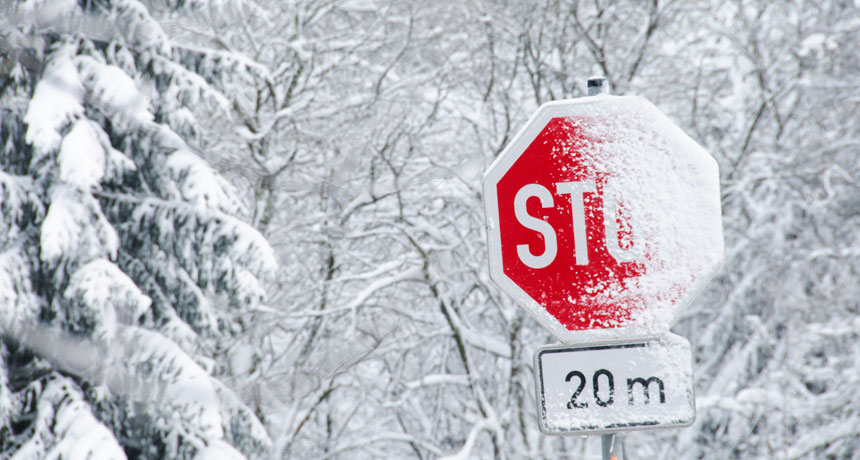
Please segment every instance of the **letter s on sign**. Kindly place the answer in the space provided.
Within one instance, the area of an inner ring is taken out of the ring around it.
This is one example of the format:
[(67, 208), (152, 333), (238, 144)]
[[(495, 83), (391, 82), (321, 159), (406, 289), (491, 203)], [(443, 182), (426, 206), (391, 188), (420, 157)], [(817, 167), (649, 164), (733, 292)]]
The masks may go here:
[(557, 253), (557, 242), (555, 230), (548, 222), (528, 214), (526, 205), (529, 198), (534, 197), (538, 198), (542, 207), (547, 208), (554, 206), (552, 195), (548, 189), (538, 184), (527, 184), (518, 191), (514, 200), (514, 206), (515, 216), (519, 223), (528, 229), (538, 232), (543, 236), (544, 244), (544, 252), (539, 255), (533, 255), (527, 244), (517, 245), (517, 254), (521, 261), (527, 266), (534, 269), (541, 269), (552, 263)]

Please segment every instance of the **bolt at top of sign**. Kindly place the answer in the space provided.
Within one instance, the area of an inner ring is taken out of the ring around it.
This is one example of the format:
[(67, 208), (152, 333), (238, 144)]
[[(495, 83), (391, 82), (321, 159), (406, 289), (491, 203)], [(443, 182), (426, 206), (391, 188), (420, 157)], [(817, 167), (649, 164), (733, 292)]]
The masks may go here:
[(723, 250), (718, 169), (713, 158), (644, 98), (601, 95), (544, 104), (490, 167), (484, 177), (484, 195), (487, 214), (491, 277), (561, 340), (568, 342), (606, 340), (667, 330), (691, 297), (702, 287), (721, 262)]
[(600, 76), (596, 76), (588, 78), (587, 85), (588, 96), (593, 96), (601, 94), (608, 94), (607, 87), (607, 78)]

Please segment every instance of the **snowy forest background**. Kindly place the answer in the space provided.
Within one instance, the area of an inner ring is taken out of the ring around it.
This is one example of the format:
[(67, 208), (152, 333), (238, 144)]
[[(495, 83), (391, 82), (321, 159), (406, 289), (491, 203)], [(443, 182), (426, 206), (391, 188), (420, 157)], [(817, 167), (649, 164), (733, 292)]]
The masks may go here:
[(536, 348), (556, 341), (489, 281), (480, 182), (484, 170), (541, 102), (583, 96), (586, 77), (608, 76), (614, 94), (644, 95), (710, 151), (721, 167), (726, 266), (672, 329), (693, 342), (698, 415), (691, 428), (628, 433), (625, 437), (627, 458), (860, 459), (860, 25), (860, 3), (848, 1), (616, 1), (541, 1), (1, 0), (0, 13), (0, 458), (354, 459), (359, 458), (600, 458), (597, 438), (543, 436), (535, 420), (532, 357)]

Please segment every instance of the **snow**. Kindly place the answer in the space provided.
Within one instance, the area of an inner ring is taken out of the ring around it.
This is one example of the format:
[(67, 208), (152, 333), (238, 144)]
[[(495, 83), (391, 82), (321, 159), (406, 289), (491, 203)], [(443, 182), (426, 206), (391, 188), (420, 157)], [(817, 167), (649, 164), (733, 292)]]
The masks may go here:
[(166, 166), (175, 184), (177, 184), (179, 196), (175, 197), (191, 204), (201, 210), (216, 209), (229, 213), (236, 213), (241, 209), (241, 205), (235, 197), (232, 186), (208, 166), (199, 156), (192, 152), (184, 149), (178, 149), (166, 157)]
[(204, 448), (198, 450), (192, 460), (243, 460), (246, 458), (243, 455), (229, 444), (220, 440), (213, 440), (208, 442)]
[(72, 197), (68, 197), (62, 192), (56, 192), (42, 225), (43, 229), (41, 233), (41, 248), (40, 256), (43, 261), (55, 261), (77, 246), (78, 235), (83, 231), (79, 222), (83, 218), (82, 214), (87, 210)]
[(186, 353), (191, 354), (200, 349), (200, 338), (189, 325), (178, 317), (175, 312), (171, 310), (171, 314), (164, 319), (162, 324), (159, 325), (157, 331), (178, 345)]
[(216, 107), (222, 111), (223, 116), (231, 118), (231, 103), (222, 93), (212, 88), (206, 80), (198, 74), (190, 71), (184, 67), (168, 59), (158, 56), (152, 56), (152, 71), (165, 77), (170, 78), (171, 84), (161, 95), (168, 105), (193, 107), (198, 104), (205, 101), (214, 103)]
[(804, 38), (799, 47), (797, 54), (802, 57), (806, 57), (812, 54), (823, 54), (832, 51), (839, 46), (836, 36), (818, 32), (817, 33), (813, 33)]
[(68, 133), (62, 138), (57, 159), (60, 180), (68, 184), (73, 185), (82, 190), (92, 190), (99, 189), (102, 180), (119, 180), (126, 172), (135, 170), (136, 166), (127, 156), (112, 147), (108, 137), (99, 125), (87, 119), (80, 119), (73, 122), (72, 126)]
[(480, 435), (482, 431), (489, 429), (491, 424), (483, 420), (475, 424), (470, 430), (465, 443), (463, 445), (458, 451), (450, 455), (442, 456), (437, 460), (469, 460), (472, 456), (472, 452), (478, 435)]
[(86, 308), (93, 314), (99, 323), (97, 328), (105, 338), (112, 339), (115, 334), (117, 323), (130, 325), (135, 324), (140, 316), (149, 309), (152, 300), (142, 293), (133, 281), (113, 263), (106, 259), (100, 258), (89, 262), (74, 272), (64, 293), (64, 299), (78, 302), (79, 308)]
[[(206, 437), (220, 440), (224, 435), (219, 399), (209, 375), (175, 344), (159, 333), (131, 326), (118, 329), (118, 343), (123, 344), (122, 348), (114, 351), (116, 355), (113, 362), (116, 368), (107, 370), (108, 385), (111, 390), (143, 402), (166, 409), (163, 414), (178, 418), (192, 425)], [(122, 377), (126, 375), (134, 376), (131, 382)]]
[(340, 8), (344, 10), (358, 13), (367, 12), (372, 12), (377, 9), (377, 5), (371, 0), (347, 0), (340, 4)]
[(62, 460), (87, 460), (96, 459), (113, 460), (126, 459), (125, 453), (109, 430), (93, 416), (86, 401), (72, 380), (64, 377), (58, 377), (48, 382), (42, 390), (39, 398), (35, 431), (32, 437), (12, 456), (10, 460)]
[(85, 190), (97, 188), (105, 174), (105, 152), (95, 130), (94, 124), (90, 120), (83, 119), (75, 122), (68, 134), (63, 138), (58, 156), (59, 174), (61, 180)]
[(108, 115), (119, 124), (127, 123), (138, 124), (144, 124), (151, 121), (153, 117), (148, 108), (149, 102), (137, 88), (136, 84), (123, 70), (116, 66), (103, 64), (88, 56), (77, 56), (75, 62), (79, 68), (82, 81), (87, 90), (88, 101)]
[[(619, 98), (608, 104), (587, 104), (581, 115), (606, 121), (598, 123), (583, 123), (585, 137), (602, 140), (595, 145), (596, 170), (613, 172), (613, 187), (622, 193), (618, 198), (636, 214), (634, 233), (640, 231), (642, 236), (634, 239), (645, 243), (645, 274), (641, 281), (624, 287), (627, 295), (642, 295), (649, 306), (632, 319), (633, 323), (669, 325), (675, 320), (685, 304), (710, 277), (723, 258), (722, 228), (717, 165), (713, 158), (649, 102), (641, 98)], [(685, 292), (680, 300), (672, 291)]]
[(234, 259), (239, 261), (249, 270), (259, 276), (264, 277), (273, 273), (279, 267), (273, 250), (266, 239), (251, 226), (236, 218), (226, 218), (224, 221), (223, 234), (235, 237), (231, 250)]
[(66, 125), (83, 114), (82, 102), (84, 94), (84, 88), (77, 70), (72, 61), (72, 56), (76, 50), (73, 45), (65, 45), (51, 54), (50, 59), (30, 101), (24, 120), (28, 127), (26, 138), (27, 142), (32, 145), (37, 152), (44, 154), (55, 150), (59, 147), (62, 137), (59, 131)]
[(856, 439), (858, 435), (858, 428), (856, 425), (841, 423), (834, 423), (821, 426), (819, 424), (819, 429), (805, 433), (801, 433), (788, 449), (782, 454), (782, 458), (793, 460), (803, 458), (818, 449), (824, 448), (836, 443), (837, 441), (845, 439)]
[(760, 405), (765, 406), (770, 409), (778, 409), (786, 405), (786, 399), (785, 394), (772, 390), (760, 388), (744, 388), (735, 397), (735, 401), (744, 405)]
[(110, 5), (113, 21), (124, 33), (126, 40), (134, 46), (144, 49), (150, 49), (164, 55), (168, 55), (171, 51), (170, 43), (166, 34), (157, 21), (153, 19), (146, 7), (139, 0), (113, 0)]
[[(0, 360), (0, 421), (4, 421), (9, 420), (11, 416), (15, 413), (16, 408), (13, 402), (12, 392), (8, 388), (8, 370), (5, 361)], [(5, 353), (5, 346), (0, 345), (0, 352)]]
[(480, 333), (467, 326), (459, 324), (459, 332), (465, 342), (472, 346), (486, 351), (501, 357), (511, 358), (511, 348), (509, 344), (489, 335)]
[(56, 263), (62, 259), (78, 255), (86, 260), (99, 257), (114, 258), (119, 246), (119, 238), (114, 229), (101, 212), (91, 196), (82, 194), (77, 190), (69, 186), (58, 184), (51, 191), (51, 202), (46, 216), (41, 225), (41, 259), (46, 262)]
[(77, 3), (75, 0), (26, 0), (21, 6), (21, 11), (34, 20), (36, 25), (40, 27), (51, 28), (56, 25), (62, 20), (67, 18), (76, 11)]
[(413, 390), (424, 386), (443, 385), (459, 385), (463, 386), (469, 384), (469, 376), (464, 374), (455, 375), (451, 374), (433, 374), (429, 375), (426, 375), (417, 380), (406, 382), (405, 386), (409, 389)]
[(16, 330), (24, 325), (35, 321), (39, 312), (39, 300), (33, 291), (30, 279), (30, 267), (25, 257), (15, 245), (4, 249), (0, 253), (0, 305), (4, 305), (0, 310), (0, 331), (6, 334)]
[(0, 222), (4, 223), (0, 229), (4, 230), (0, 238), (0, 242), (10, 241), (17, 237), (19, 228), (26, 215), (25, 211), (29, 208), (35, 212), (38, 219), (44, 217), (44, 210), (36, 189), (32, 180), (29, 176), (16, 176), (0, 170)]
[[(60, 439), (58, 443), (46, 453), (44, 459), (49, 460), (59, 460), (122, 459), (126, 458), (124, 452), (108, 429), (89, 414), (89, 406), (83, 399), (78, 399), (63, 405), (57, 412), (52, 429)], [(49, 386), (46, 393), (54, 389)], [(65, 398), (67, 396), (63, 395), (59, 397)]]
[(363, 304), (373, 295), (384, 288), (401, 282), (420, 279), (421, 275), (420, 267), (415, 266), (406, 269), (398, 273), (374, 280), (353, 297), (352, 301), (342, 308), (346, 310), (354, 310)]
[(230, 389), (216, 379), (212, 379), (212, 383), (220, 401), (221, 415), (224, 421), (225, 439), (235, 441), (240, 448), (239, 444), (246, 445), (253, 445), (257, 448), (267, 449), (271, 447), (272, 441), (265, 427), (250, 408)]

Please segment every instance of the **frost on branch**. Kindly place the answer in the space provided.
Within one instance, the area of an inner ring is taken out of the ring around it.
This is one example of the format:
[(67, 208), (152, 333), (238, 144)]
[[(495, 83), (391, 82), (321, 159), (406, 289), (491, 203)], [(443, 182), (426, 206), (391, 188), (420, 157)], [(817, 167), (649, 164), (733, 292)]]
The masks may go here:
[(74, 264), (79, 259), (88, 260), (101, 257), (114, 258), (119, 245), (119, 240), (114, 229), (102, 213), (99, 205), (90, 195), (63, 184), (56, 184), (51, 191), (51, 202), (46, 216), (41, 225), (41, 258), (44, 262), (56, 265), (62, 262)]
[(0, 169), (10, 174), (25, 176), (29, 165), (32, 152), (32, 146), (26, 141), (27, 133), (27, 128), (23, 122), (23, 116), (24, 110), (20, 108), (10, 109), (3, 107), (0, 110)]
[(14, 240), (18, 235), (20, 229), (32, 221), (43, 217), (44, 211), (41, 201), (30, 177), (10, 175), (0, 170), (0, 244)]
[(230, 101), (220, 92), (202, 77), (182, 65), (160, 56), (152, 56), (151, 65), (147, 67), (147, 71), (159, 87), (159, 109), (156, 113), (170, 121), (172, 112), (184, 108), (194, 112), (197, 107), (202, 105), (208, 108), (213, 108), (219, 111), (221, 116), (230, 116)]
[(150, 308), (151, 300), (141, 292), (131, 279), (114, 264), (106, 259), (100, 258), (92, 261), (81, 267), (72, 275), (64, 294), (66, 305), (61, 311), (60, 317), (69, 330), (73, 331), (86, 325), (90, 327), (86, 332), (102, 340), (110, 340), (115, 339), (117, 324), (135, 324), (140, 316)]
[(179, 149), (167, 155), (166, 162), (167, 173), (173, 181), (164, 183), (167, 185), (163, 191), (166, 197), (190, 203), (201, 210), (208, 209), (213, 209), (228, 213), (235, 214), (239, 213), (242, 207), (236, 197), (235, 191), (231, 185), (195, 154), (185, 149)]
[[(114, 212), (123, 213), (126, 206), (132, 207), (130, 225), (121, 226), (122, 239), (163, 255), (162, 270), (171, 270), (171, 277), (162, 281), (172, 285), (192, 283), (207, 292), (225, 294), (235, 303), (251, 306), (263, 301), (263, 291), (257, 276), (265, 276), (276, 268), (271, 248), (262, 236), (246, 224), (226, 214), (213, 211), (202, 212), (192, 206), (178, 202), (147, 199), (137, 203), (119, 203)], [(185, 296), (200, 297), (190, 286), (185, 291)], [(256, 276), (245, 276), (245, 271), (249, 271)]]
[[(14, 412), (13, 400), (11, 392), (8, 387), (8, 380), (9, 372), (5, 362), (5, 360), (0, 360), (0, 434), (10, 429), (9, 428), (10, 419)], [(6, 354), (5, 346), (0, 342), (0, 357)]]
[(229, 444), (219, 440), (214, 440), (207, 443), (205, 447), (199, 450), (192, 460), (244, 460), (245, 457), (238, 451)]
[(32, 437), (10, 458), (14, 460), (35, 460), (39, 459), (74, 460), (100, 459), (109, 460), (126, 459), (126, 455), (111, 432), (93, 416), (87, 403), (73, 381), (65, 377), (56, 375), (43, 386), (38, 382), (31, 383), (28, 398), (38, 398), (37, 408)]
[(84, 88), (71, 57), (76, 53), (76, 47), (65, 43), (52, 53), (42, 76), (29, 103), (24, 121), (28, 126), (26, 141), (33, 146), (37, 155), (36, 159), (57, 149), (62, 139), (61, 129), (74, 120), (82, 116)]
[(149, 110), (149, 102), (138, 89), (137, 84), (120, 68), (114, 65), (106, 65), (89, 56), (81, 56), (77, 58), (77, 62), (83, 84), (87, 90), (88, 101), (107, 115), (116, 123), (123, 125), (139, 126), (151, 122), (152, 116)]
[(63, 139), (58, 157), (59, 175), (60, 180), (84, 190), (98, 189), (102, 181), (113, 182), (121, 182), (123, 175), (136, 170), (136, 165), (126, 156), (112, 147), (108, 138), (101, 127), (89, 120), (83, 119), (74, 123), (70, 131)]
[(39, 301), (34, 292), (31, 281), (31, 270), (25, 256), (18, 247), (13, 246), (0, 251), (0, 305), (4, 306), (0, 310), (0, 331), (6, 331), (34, 321), (39, 313)]
[(220, 439), (224, 435), (218, 397), (213, 387), (211, 377), (175, 344), (160, 334), (141, 328), (129, 326), (118, 329), (118, 338), (123, 347), (119, 354), (114, 356), (111, 368), (107, 370), (108, 385), (115, 393), (126, 394), (134, 400), (150, 404), (154, 412), (159, 414), (157, 423), (168, 431), (180, 429), (178, 424), (191, 427), (190, 432), (205, 438)]
[(171, 45), (167, 35), (157, 21), (153, 19), (146, 7), (137, 0), (111, 0), (109, 1), (94, 1), (85, 3), (85, 12), (108, 18), (112, 29), (117, 30), (121, 35), (125, 42), (138, 49), (150, 51), (168, 56), (171, 50)]
[(272, 443), (264, 426), (249, 407), (245, 405), (233, 391), (217, 380), (212, 379), (213, 386), (219, 398), (222, 418), (224, 422), (224, 438), (242, 451), (248, 453), (259, 452), (270, 448)]

